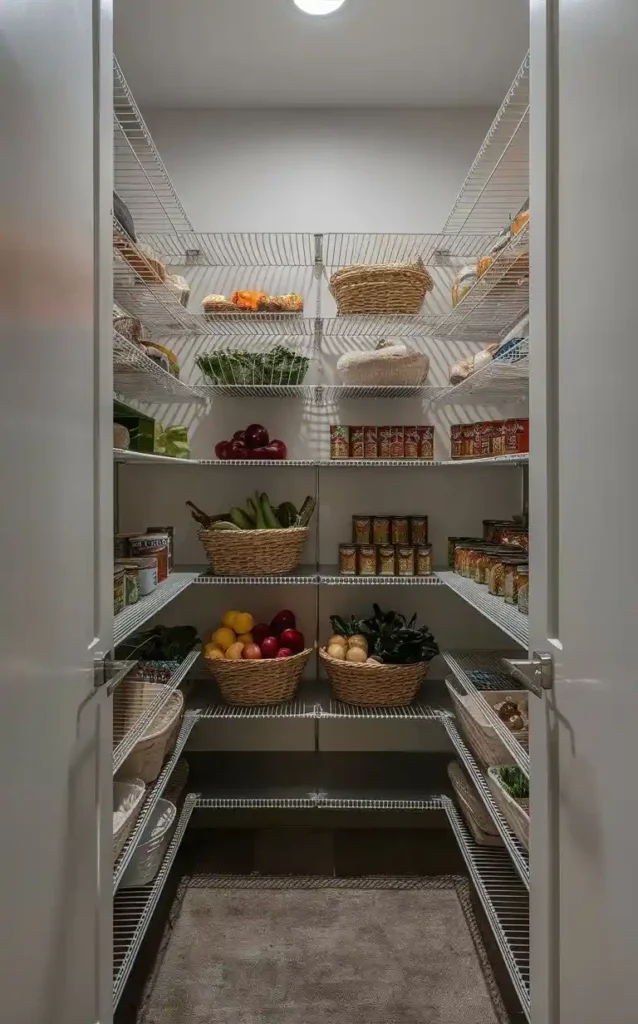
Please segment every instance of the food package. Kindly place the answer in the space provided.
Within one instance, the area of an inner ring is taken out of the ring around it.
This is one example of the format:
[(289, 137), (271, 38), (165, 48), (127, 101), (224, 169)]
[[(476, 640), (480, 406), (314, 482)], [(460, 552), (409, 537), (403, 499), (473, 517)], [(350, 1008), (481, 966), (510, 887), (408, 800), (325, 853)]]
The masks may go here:
[(113, 447), (122, 450), (128, 450), (130, 447), (130, 443), (131, 439), (129, 430), (124, 426), (114, 422), (113, 429)]
[(166, 455), (172, 457), (186, 459), (190, 458), (190, 452), (188, 434), (188, 428), (183, 425), (168, 427), (165, 433), (165, 447)]
[(259, 311), (262, 305), (268, 298), (267, 293), (256, 291), (235, 291), (231, 297), (231, 301), (240, 311), (255, 312)]
[(303, 312), (304, 302), (303, 296), (293, 293), (276, 296), (267, 296), (265, 300), (260, 304), (260, 311), (276, 313), (299, 313)]
[(475, 354), (472, 361), (472, 372), (475, 373), (482, 369), (493, 361), (494, 355), (498, 348), (498, 343), (495, 343), (488, 346), (480, 352)]
[(132, 216), (126, 204), (117, 193), (113, 190), (113, 213), (115, 218), (134, 243), (136, 239), (134, 223)]
[(190, 295), (190, 286), (184, 277), (176, 274), (169, 274), (166, 279), (166, 285), (169, 290), (175, 294), (182, 306), (187, 307)]
[(513, 221), (511, 227), (511, 232), (513, 236), (518, 235), (529, 222), (529, 209), (519, 214)]
[(240, 309), (223, 295), (215, 294), (211, 294), (203, 299), (202, 303), (205, 313), (238, 313)]
[(142, 341), (141, 344), (146, 351), (150, 356), (150, 350), (154, 349), (154, 354), (151, 358), (155, 357), (156, 353), (162, 354), (168, 361), (168, 367), (162, 363), (162, 368), (166, 369), (175, 378), (179, 379), (180, 371), (179, 363), (174, 353), (169, 349), (155, 341)]
[(428, 355), (411, 349), (401, 340), (380, 341), (376, 349), (349, 353), (342, 356), (337, 363), (337, 371), (342, 383), (350, 385), (369, 386), (414, 386), (422, 384), (426, 381), (429, 371), (430, 361)]
[(449, 367), (449, 381), (451, 385), (457, 385), (461, 383), (469, 377), (473, 371), (473, 361), (472, 357), (467, 357), (462, 359), (458, 360)]
[(135, 344), (139, 343), (143, 338), (143, 328), (141, 323), (137, 318), (129, 316), (124, 316), (116, 314), (113, 320), (113, 328), (119, 335)]
[(468, 266), (461, 269), (452, 286), (452, 304), (454, 308), (463, 298), (476, 282), (478, 278), (476, 266)]
[(143, 345), (145, 353), (153, 362), (167, 373), (171, 373), (171, 364), (165, 352), (163, 351), (152, 342), (145, 342)]

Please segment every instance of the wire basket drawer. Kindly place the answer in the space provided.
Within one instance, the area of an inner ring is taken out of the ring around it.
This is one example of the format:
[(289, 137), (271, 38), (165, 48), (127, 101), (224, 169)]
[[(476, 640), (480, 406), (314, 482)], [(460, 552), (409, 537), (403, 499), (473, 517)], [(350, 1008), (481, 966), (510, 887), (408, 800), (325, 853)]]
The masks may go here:
[(121, 887), (126, 888), (134, 888), (150, 884), (159, 870), (171, 839), (176, 817), (176, 806), (165, 799), (160, 799), (155, 810), (141, 836), (140, 841), (122, 878)]

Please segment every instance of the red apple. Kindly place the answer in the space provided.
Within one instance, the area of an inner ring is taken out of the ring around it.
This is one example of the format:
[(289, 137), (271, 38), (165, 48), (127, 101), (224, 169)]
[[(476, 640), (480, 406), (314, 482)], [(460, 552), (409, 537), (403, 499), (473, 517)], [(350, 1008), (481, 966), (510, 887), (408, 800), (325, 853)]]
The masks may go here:
[(260, 646), (261, 648), (261, 653), (263, 658), (276, 658), (280, 646), (279, 641), (276, 637), (268, 636), (263, 641)]
[(273, 454), (271, 458), (285, 460), (287, 457), (287, 447), (283, 441), (274, 439), (267, 447)]
[(222, 460), (228, 458), (228, 454), (227, 453), (229, 445), (229, 441), (219, 441), (215, 446), (215, 453), (218, 458)]
[(293, 612), (289, 610), (281, 610), (272, 620), (270, 628), (272, 634), (279, 636), (285, 629), (294, 629), (296, 626), (296, 618)]
[(266, 637), (272, 635), (270, 626), (264, 623), (256, 623), (253, 627), (251, 631), (254, 643), (260, 645)]
[(289, 648), (295, 653), (300, 653), (304, 648), (304, 638), (301, 632), (292, 628), (288, 628), (283, 631), (280, 636), (280, 642), (283, 647)]
[(231, 459), (245, 459), (249, 456), (245, 444), (237, 439), (232, 441), (227, 444), (227, 453), (226, 458)]
[(249, 643), (244, 646), (242, 656), (244, 659), (253, 660), (262, 659), (262, 653), (259, 646), (255, 643)]
[(288, 658), (292, 656), (294, 652), (290, 648), (282, 647), (278, 652), (276, 656), (279, 659)]
[(233, 434), (233, 440), (238, 440), (245, 444), (246, 435), (245, 431), (241, 430), (237, 431)]
[(245, 440), (246, 446), (250, 449), (263, 447), (269, 444), (269, 436), (266, 428), (258, 424), (250, 424), (245, 431)]

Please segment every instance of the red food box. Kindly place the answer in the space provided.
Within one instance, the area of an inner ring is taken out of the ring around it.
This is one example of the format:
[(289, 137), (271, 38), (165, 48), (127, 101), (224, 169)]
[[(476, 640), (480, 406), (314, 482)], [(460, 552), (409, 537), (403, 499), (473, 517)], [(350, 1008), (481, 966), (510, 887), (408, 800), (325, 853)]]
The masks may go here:
[(490, 442), (490, 454), (493, 456), (500, 456), (504, 454), (503, 420), (492, 421), (492, 430)]
[(364, 459), (376, 459), (378, 456), (378, 428), (375, 426), (366, 426), (364, 429)]
[(391, 459), (403, 459), (405, 454), (404, 431), (404, 426), (393, 426), (391, 429)]
[(417, 459), (419, 450), (419, 435), (417, 426), (404, 426), (404, 457), (408, 459)]
[(452, 425), (451, 430), (451, 459), (458, 459), (462, 458), (462, 435), (463, 428), (461, 424)]
[(364, 426), (350, 426), (350, 457), (354, 459), (364, 459)]
[(475, 424), (474, 447), (474, 457), (478, 458), (489, 457), (491, 453), (491, 441), (493, 430), (493, 424), (489, 421), (485, 421)]
[(428, 425), (422, 425), (418, 427), (418, 458), (425, 460), (434, 460), (434, 426)]
[(474, 458), (475, 452), (475, 446), (476, 424), (462, 424), (462, 458)]
[(378, 457), (381, 459), (390, 459), (392, 456), (392, 427), (386, 426), (378, 427)]
[(503, 427), (504, 449), (504, 455), (529, 453), (529, 419), (513, 419), (504, 421)]

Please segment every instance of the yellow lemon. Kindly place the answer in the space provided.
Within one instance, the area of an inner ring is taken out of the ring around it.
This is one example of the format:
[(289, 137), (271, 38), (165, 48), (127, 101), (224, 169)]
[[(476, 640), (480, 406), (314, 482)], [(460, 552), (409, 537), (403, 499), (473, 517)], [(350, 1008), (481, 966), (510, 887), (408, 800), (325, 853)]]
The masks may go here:
[(231, 610), (224, 613), (222, 617), (222, 622), (225, 627), (232, 629), (238, 632), (235, 628), (234, 622), (235, 618), (241, 614), (238, 610)]
[(244, 644), (248, 644), (253, 643), (253, 638), (251, 633), (247, 632), (237, 636), (237, 642), (240, 642)]
[(227, 649), (225, 654), (225, 658), (231, 660), (238, 660), (242, 658), (242, 656), (244, 645), (238, 642), (236, 642)]
[(210, 643), (205, 646), (204, 653), (205, 658), (211, 660), (215, 660), (224, 659), (225, 655), (223, 650), (218, 646), (214, 644)]
[(246, 634), (251, 632), (254, 625), (253, 617), (248, 613), (237, 613), (234, 620), (233, 627), (232, 627), (238, 635)]
[(236, 642), (236, 637), (234, 632), (231, 628), (223, 627), (217, 630), (216, 630), (211, 639), (212, 643), (216, 646), (220, 647), (225, 652), (230, 646)]

